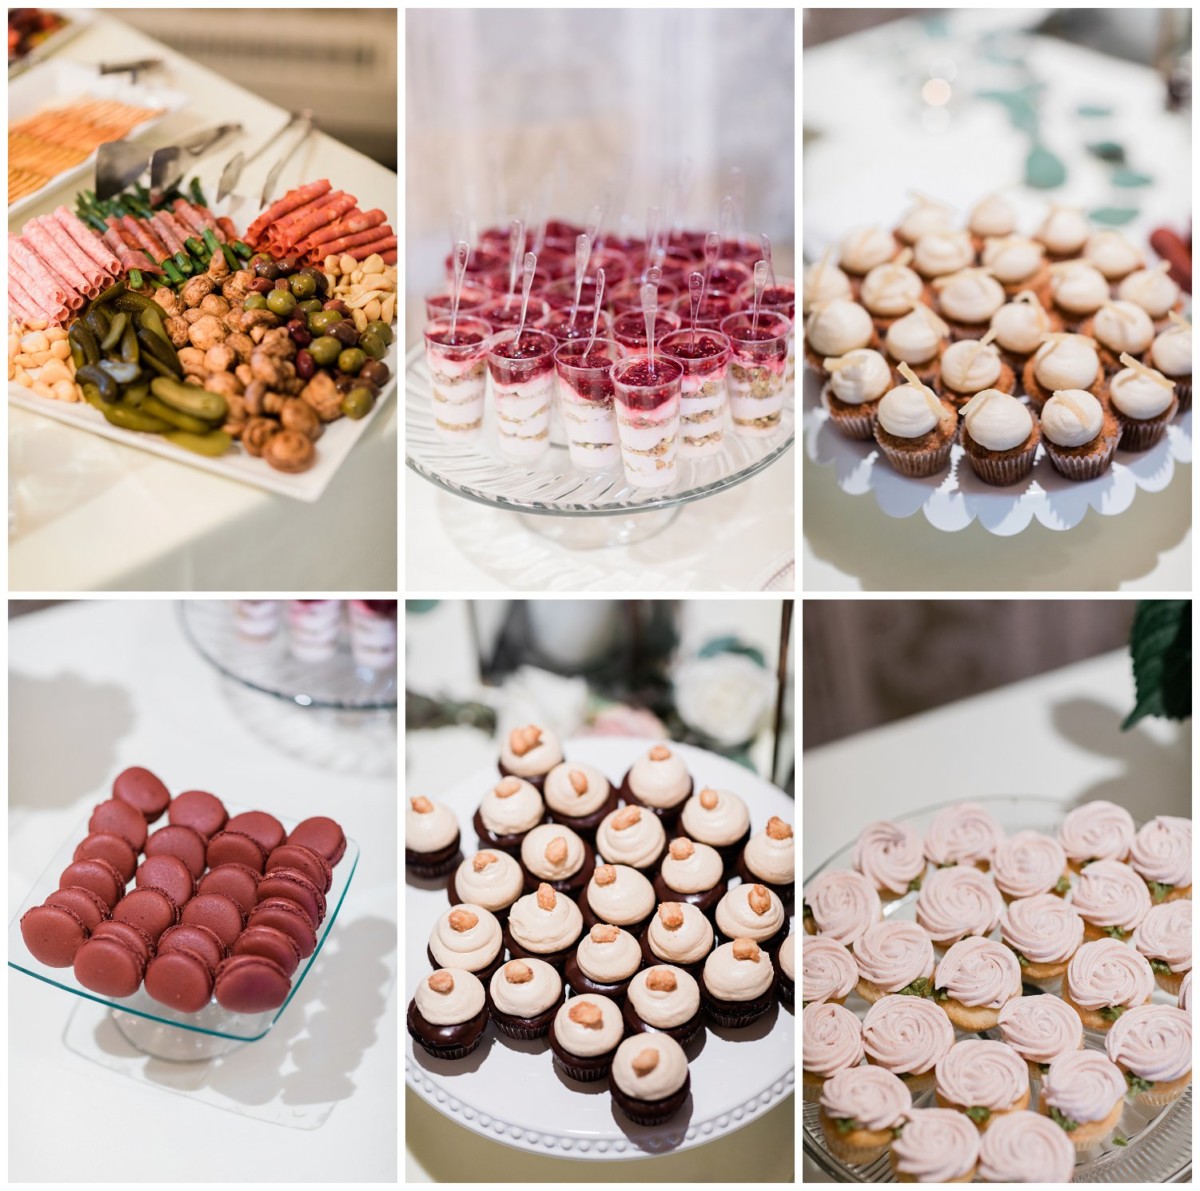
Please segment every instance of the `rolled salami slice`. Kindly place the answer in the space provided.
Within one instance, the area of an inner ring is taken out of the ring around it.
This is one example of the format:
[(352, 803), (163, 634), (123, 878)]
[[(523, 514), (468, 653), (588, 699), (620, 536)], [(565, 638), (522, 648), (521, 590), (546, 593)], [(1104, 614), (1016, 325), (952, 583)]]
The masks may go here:
[(192, 234), (190, 228), (180, 222), (173, 213), (163, 210), (160, 214), (164, 223), (171, 231), (175, 237), (178, 246), (174, 251), (187, 251), (185, 242)]
[(160, 211), (155, 216), (151, 224), (156, 233), (172, 255), (178, 252), (186, 250), (183, 240), (178, 236), (167, 217), (167, 213)]
[[(83, 304), (83, 300), (53, 269), (47, 262), (30, 250), (20, 237), (11, 236), (9, 242), (10, 268), (20, 276), (27, 290), (47, 307), (52, 304), (65, 303), (70, 307), (77, 308)], [(78, 297), (78, 304), (72, 307), (72, 302)]]
[(91, 230), (65, 205), (60, 205), (53, 213), (58, 223), (76, 244), (103, 270), (111, 274), (117, 271), (118, 263)]
[(263, 231), (277, 220), (316, 199), (329, 193), (332, 189), (331, 183), (325, 178), (290, 191), (260, 214), (247, 229), (246, 238), (249, 243), (255, 243)]
[(10, 275), (8, 292), (10, 313), (23, 323), (27, 323), (32, 320), (48, 317), (47, 313), (43, 311), (17, 278)]
[(386, 215), (384, 211), (376, 209), (368, 212), (352, 211), (342, 218), (312, 232), (297, 246), (300, 251), (307, 251), (319, 245), (339, 238), (345, 235), (362, 232), (386, 222)]
[(161, 266), (150, 258), (140, 247), (131, 247), (122, 236), (120, 227), (110, 226), (104, 237), (104, 242), (116, 256), (119, 262), (119, 272), (126, 273), (133, 268), (145, 272), (157, 274), (162, 272)]
[(239, 238), (236, 228), (231, 219), (226, 216), (221, 216), (216, 218), (217, 229), (216, 234), (218, 239), (224, 242), (231, 243)]
[(83, 292), (92, 283), (72, 258), (58, 243), (49, 232), (40, 219), (29, 220), (22, 231), (22, 239), (63, 281), (67, 287)]
[(139, 248), (157, 262), (171, 254), (150, 225), (144, 221), (130, 216), (123, 216), (120, 221), (122, 232), (122, 239), (128, 244)]
[(99, 285), (106, 272), (76, 243), (53, 216), (47, 216), (38, 221), (39, 225), (58, 245), (62, 251), (84, 277), (86, 282), (83, 288), (88, 291)]
[(285, 225), (272, 228), (270, 239), (274, 242), (285, 242), (289, 246), (295, 246), (310, 233), (334, 221), (357, 206), (357, 201), (353, 195), (343, 194), (335, 198), (331, 198), (317, 209), (306, 215)]
[[(358, 246), (371, 243), (394, 235), (392, 228), (386, 224), (344, 236), (320, 246), (320, 250), (323, 256), (344, 252), (353, 254)], [(395, 242), (393, 238), (393, 244), (388, 246), (394, 246)]]

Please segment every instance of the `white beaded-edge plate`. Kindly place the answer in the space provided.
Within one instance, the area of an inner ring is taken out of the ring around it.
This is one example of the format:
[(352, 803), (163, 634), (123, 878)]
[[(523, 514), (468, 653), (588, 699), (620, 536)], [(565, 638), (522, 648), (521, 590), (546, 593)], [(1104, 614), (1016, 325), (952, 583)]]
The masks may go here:
[[(405, 1068), (408, 1085), (439, 1112), (480, 1135), (534, 1153), (579, 1159), (610, 1160), (639, 1158), (693, 1148), (722, 1137), (756, 1119), (794, 1091), (795, 1033), (793, 1013), (777, 1003), (770, 1013), (745, 1030), (724, 1030), (706, 1021), (702, 1037), (687, 1047), (692, 1091), (680, 1112), (662, 1127), (638, 1127), (613, 1106), (607, 1079), (585, 1084), (560, 1077), (553, 1065), (548, 1040), (520, 1041), (509, 1038), (490, 1025), (480, 1046), (463, 1061), (434, 1060), (406, 1034)], [(671, 744), (685, 759), (696, 784), (732, 790), (744, 798), (751, 812), (751, 833), (761, 831), (772, 814), (794, 824), (796, 803), (775, 787), (735, 762), (688, 745)], [(426, 949), (433, 923), (450, 905), (445, 889), (449, 877), (433, 883), (409, 877), (406, 891), (405, 1012), (417, 982), (430, 972)], [(636, 758), (658, 741), (590, 736), (565, 742), (566, 758), (593, 764), (616, 785)], [(494, 766), (429, 795), (456, 812), (465, 856), (478, 848), (471, 820), (483, 793), (500, 777)]]

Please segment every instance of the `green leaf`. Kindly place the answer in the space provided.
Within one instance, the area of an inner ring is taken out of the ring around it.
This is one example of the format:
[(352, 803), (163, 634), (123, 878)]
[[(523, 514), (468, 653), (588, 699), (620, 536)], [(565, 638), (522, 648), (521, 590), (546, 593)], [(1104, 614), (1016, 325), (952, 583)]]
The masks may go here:
[(1019, 952), (1015, 952), (1017, 958), (1020, 966), (1023, 968), (1027, 966), (1030, 962), (1025, 955)]
[(927, 997), (930, 995), (930, 986), (931, 982), (929, 978), (919, 978), (898, 991), (897, 995)]
[(1126, 166), (1121, 166), (1114, 171), (1111, 177), (1112, 185), (1123, 188), (1138, 188), (1150, 185), (1154, 181), (1151, 176), (1136, 171)]
[(1148, 882), (1148, 886), (1154, 903), (1162, 902), (1175, 887), (1174, 885), (1155, 882)]
[(1128, 936), (1128, 931), (1116, 925), (1110, 926), (1104, 928), (1104, 933), (1110, 937), (1123, 942)]
[(1130, 1072), (1127, 1072), (1125, 1078), (1131, 1092), (1138, 1094), (1152, 1089), (1154, 1085), (1153, 1081), (1149, 1081), (1137, 1076)]
[(1054, 1107), (1050, 1107), (1049, 1114), (1051, 1119), (1067, 1132), (1069, 1133), (1078, 1128), (1079, 1122), (1067, 1117)]
[(922, 883), (922, 877), (919, 876), (914, 878), (909, 882), (908, 887), (909, 892), (919, 891)]
[(1042, 1074), (1046, 1074), (1049, 1070), (1050, 1064), (1048, 1063), (1041, 1064), (1037, 1064), (1039, 1070)]
[(834, 1123), (836, 1128), (839, 1133), (844, 1134), (858, 1130), (862, 1127), (858, 1121), (852, 1118), (835, 1118)]
[(940, 1002), (949, 999), (949, 994), (945, 989), (935, 988), (932, 993), (932, 999)]
[(1030, 149), (1027, 155), (1025, 165), (1025, 181), (1028, 186), (1039, 189), (1051, 189), (1061, 186), (1066, 180), (1066, 169), (1061, 159), (1043, 145), (1037, 144)]
[(1123, 163), (1125, 159), (1125, 151), (1123, 146), (1116, 142), (1110, 141), (1102, 141), (1086, 145), (1088, 152), (1102, 160), (1112, 163)]
[(1156, 973), (1163, 974), (1170, 974), (1171, 970), (1169, 963), (1166, 961), (1153, 958), (1150, 962), (1152, 970)]
[(1101, 207), (1092, 210), (1088, 214), (1092, 221), (1110, 226), (1121, 226), (1127, 224), (1137, 217), (1140, 212), (1138, 208)]
[(1112, 1139), (1114, 1145), (1124, 1147), (1128, 1145), (1128, 1139), (1124, 1136), (1119, 1134), (1115, 1134)]
[(974, 1106), (967, 1108), (966, 1114), (976, 1125), (985, 1124), (989, 1119), (992, 1112), (989, 1108), (982, 1106)]
[(891, 1131), (892, 1133), (893, 1139), (898, 1139), (901, 1135), (905, 1123), (903, 1121), (892, 1127)]
[(1139, 601), (1131, 633), (1130, 648), (1138, 702), (1121, 727), (1127, 729), (1149, 714), (1182, 720), (1191, 715), (1191, 677), (1190, 601), (1186, 600)]
[(813, 919), (814, 917), (810, 907), (806, 901), (802, 901), (802, 919)]
[(1078, 107), (1077, 112), (1081, 117), (1097, 118), (1110, 116), (1112, 113), (1112, 108), (1107, 106), (1092, 104), (1083, 104)]
[(741, 642), (738, 638), (731, 636), (725, 636), (708, 641), (700, 650), (698, 656), (702, 658), (709, 658), (725, 653), (739, 654), (748, 657), (761, 667), (766, 668), (765, 656), (757, 648)]
[(1114, 1005), (1099, 1009), (1100, 1015), (1105, 1021), (1114, 1022), (1125, 1012), (1125, 1007), (1121, 1005)]
[(1064, 895), (1070, 890), (1070, 881), (1068, 876), (1064, 875), (1059, 880), (1054, 887), (1053, 892), (1060, 895)]
[(406, 612), (419, 614), (426, 613), (437, 607), (440, 601), (435, 599), (427, 599), (423, 600), (407, 600), (405, 605), (406, 607)]

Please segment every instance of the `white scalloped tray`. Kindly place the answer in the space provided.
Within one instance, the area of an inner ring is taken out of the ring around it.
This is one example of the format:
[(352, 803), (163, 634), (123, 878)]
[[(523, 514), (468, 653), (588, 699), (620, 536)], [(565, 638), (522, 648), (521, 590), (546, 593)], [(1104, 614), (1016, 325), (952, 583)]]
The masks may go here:
[(998, 488), (983, 483), (973, 473), (960, 446), (954, 446), (949, 470), (926, 480), (901, 477), (882, 460), (874, 443), (849, 440), (834, 430), (820, 401), (820, 382), (806, 369), (804, 384), (804, 432), (807, 457), (812, 464), (835, 467), (840, 488), (852, 497), (873, 493), (880, 509), (889, 516), (903, 519), (920, 511), (933, 527), (948, 532), (961, 531), (977, 519), (988, 531), (1001, 537), (1020, 533), (1035, 520), (1052, 530), (1069, 530), (1080, 524), (1090, 509), (1103, 516), (1116, 516), (1128, 509), (1139, 491), (1162, 492), (1172, 481), (1176, 463), (1191, 464), (1191, 410), (1172, 422), (1165, 437), (1152, 449), (1143, 453), (1119, 452), (1107, 474), (1090, 482), (1068, 482), (1054, 468), (1040, 446), (1031, 479), (1024, 487)]

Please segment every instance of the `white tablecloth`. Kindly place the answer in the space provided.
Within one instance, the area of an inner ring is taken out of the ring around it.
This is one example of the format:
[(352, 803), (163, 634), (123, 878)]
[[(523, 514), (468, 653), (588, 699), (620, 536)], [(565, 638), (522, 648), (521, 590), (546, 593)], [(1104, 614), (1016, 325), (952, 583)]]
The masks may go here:
[[(260, 806), (289, 819), (332, 813), (361, 848), (360, 862), (328, 941), (307, 980), (271, 1034), (213, 1065), (149, 1062), (120, 1052), (106, 1057), (123, 1069), (111, 1070), (73, 1044), (82, 1015), (99, 1013), (98, 1006), (9, 969), (9, 1176), (13, 1181), (110, 1182), (151, 1178), (163, 1182), (288, 1182), (395, 1181), (398, 1137), (396, 967), (396, 791), (394, 777), (369, 779), (325, 772), (266, 743), (235, 710), (218, 675), (186, 642), (172, 602), (76, 603), (22, 618), (10, 626), (9, 907), (11, 918), (50, 858), (125, 766), (142, 764), (158, 772), (172, 789), (208, 788), (233, 805)], [(288, 1128), (262, 1117), (310, 1114), (331, 1108), (320, 1128)], [(355, 748), (356, 735), (349, 723), (338, 729), (342, 750)], [(70, 1143), (63, 1144), (61, 1122), (70, 1121)], [(118, 1139), (132, 1128), (134, 1145)]]

